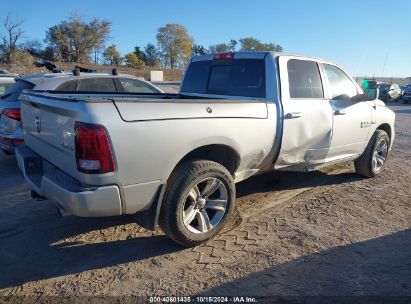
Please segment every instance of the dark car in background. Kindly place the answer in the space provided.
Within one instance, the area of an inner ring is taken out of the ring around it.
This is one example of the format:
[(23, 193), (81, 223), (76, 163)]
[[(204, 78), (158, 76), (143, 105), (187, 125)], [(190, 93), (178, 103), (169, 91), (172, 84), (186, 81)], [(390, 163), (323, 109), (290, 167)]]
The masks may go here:
[(403, 103), (407, 104), (407, 103), (411, 101), (411, 84), (407, 84), (405, 88), (403, 93), (402, 98)]
[(380, 83), (378, 87), (379, 89), (379, 99), (386, 102), (394, 100), (397, 101), (401, 98), (401, 90), (398, 84), (394, 83), (393, 84), (385, 83)]

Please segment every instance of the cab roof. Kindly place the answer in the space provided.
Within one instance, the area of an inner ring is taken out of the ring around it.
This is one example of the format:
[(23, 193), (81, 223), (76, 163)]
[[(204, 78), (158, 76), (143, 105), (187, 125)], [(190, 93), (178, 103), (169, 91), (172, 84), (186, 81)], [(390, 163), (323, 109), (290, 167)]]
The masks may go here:
[[(263, 59), (268, 55), (270, 55), (274, 57), (286, 56), (306, 58), (329, 62), (329, 60), (323, 59), (318, 57), (310, 56), (299, 54), (287, 53), (283, 52), (265, 51), (241, 51), (237, 52), (225, 52), (234, 54), (234, 59)], [(192, 62), (200, 61), (213, 60), (214, 58), (218, 53), (216, 54), (209, 54), (197, 56), (192, 57)]]

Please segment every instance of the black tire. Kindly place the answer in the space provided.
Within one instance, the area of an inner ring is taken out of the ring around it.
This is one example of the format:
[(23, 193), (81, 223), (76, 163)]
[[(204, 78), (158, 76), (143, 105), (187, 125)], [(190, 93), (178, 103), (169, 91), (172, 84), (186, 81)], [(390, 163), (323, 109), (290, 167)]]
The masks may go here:
[[(235, 203), (235, 185), (232, 177), (228, 170), (220, 164), (212, 161), (204, 160), (198, 160), (184, 162), (176, 168), (169, 178), (160, 213), (159, 224), (163, 231), (172, 239), (183, 246), (190, 247), (196, 246), (207, 241), (213, 237), (222, 229), (229, 219), (233, 212)], [(225, 186), (227, 197), (227, 203), (224, 214), (216, 225), (206, 232), (194, 233), (187, 228), (183, 221), (183, 215), (190, 190), (201, 181), (208, 178), (214, 178), (219, 180)]]
[(383, 137), (385, 140), (389, 149), (390, 144), (390, 140), (388, 135), (385, 131), (381, 130), (376, 130), (370, 140), (364, 152), (359, 158), (354, 161), (355, 169), (357, 174), (367, 177), (373, 177), (381, 173), (384, 169), (388, 154), (388, 149), (386, 155), (385, 160), (381, 168), (377, 170), (374, 169), (373, 164), (373, 156), (376, 149), (376, 146), (380, 141)]

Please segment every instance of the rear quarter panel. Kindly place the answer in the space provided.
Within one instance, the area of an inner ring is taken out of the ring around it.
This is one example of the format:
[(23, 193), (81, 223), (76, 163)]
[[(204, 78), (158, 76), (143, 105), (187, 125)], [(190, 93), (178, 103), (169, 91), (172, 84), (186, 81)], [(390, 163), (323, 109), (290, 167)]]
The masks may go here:
[[(227, 145), (237, 152), (241, 159), (240, 165), (237, 171), (239, 177), (243, 171), (259, 169), (268, 165), (271, 151), (273, 151), (274, 137), (276, 129), (276, 123), (267, 118), (276, 112), (275, 105), (262, 102), (239, 102), (231, 101), (217, 106), (209, 103), (197, 103), (197, 107), (201, 112), (191, 107), (191, 118), (179, 118), (140, 120), (125, 122), (120, 126), (107, 125), (114, 148), (118, 164), (118, 170), (122, 183), (127, 185), (131, 184), (144, 183), (156, 180), (160, 182), (165, 183), (173, 169), (184, 156), (196, 148), (213, 144)], [(190, 113), (190, 109), (183, 106), (180, 113)], [(207, 107), (213, 108), (213, 114), (205, 112)], [(134, 104), (134, 111), (138, 111), (138, 106)], [(213, 118), (206, 116), (215, 114)], [(145, 111), (143, 106), (140, 111)]]

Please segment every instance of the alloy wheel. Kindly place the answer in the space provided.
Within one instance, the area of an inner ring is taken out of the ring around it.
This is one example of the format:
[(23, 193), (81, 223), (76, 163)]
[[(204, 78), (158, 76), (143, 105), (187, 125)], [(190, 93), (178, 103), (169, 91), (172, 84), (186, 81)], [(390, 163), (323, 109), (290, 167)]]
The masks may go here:
[(183, 214), (183, 221), (186, 228), (193, 233), (205, 233), (215, 228), (223, 218), (227, 208), (228, 198), (226, 186), (219, 178), (210, 177), (202, 180), (193, 186), (189, 192), (185, 200)]
[(377, 143), (374, 150), (373, 154), (372, 165), (374, 171), (377, 172), (382, 169), (385, 163), (387, 157), (388, 151), (388, 143), (386, 139), (385, 138), (381, 138)]

